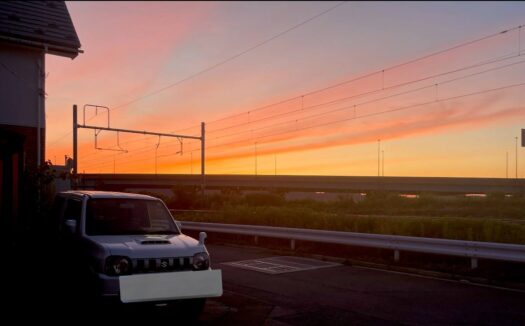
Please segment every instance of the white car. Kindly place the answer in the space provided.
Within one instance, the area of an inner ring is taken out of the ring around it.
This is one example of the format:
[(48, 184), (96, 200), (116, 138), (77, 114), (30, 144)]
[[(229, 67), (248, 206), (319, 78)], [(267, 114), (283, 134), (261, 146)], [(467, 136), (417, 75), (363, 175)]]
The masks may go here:
[(160, 199), (145, 195), (125, 193), (94, 191), (68, 191), (57, 194), (52, 211), (55, 223), (59, 247), (66, 256), (62, 269), (71, 269), (66, 274), (77, 276), (96, 298), (117, 298), (123, 303), (152, 303), (156, 304), (178, 302), (187, 304), (198, 314), (204, 306), (206, 298), (222, 296), (222, 281), (221, 270), (211, 270), (209, 254), (204, 244), (206, 234), (201, 232), (198, 241), (183, 234), (180, 229), (180, 223), (175, 221), (166, 206)]

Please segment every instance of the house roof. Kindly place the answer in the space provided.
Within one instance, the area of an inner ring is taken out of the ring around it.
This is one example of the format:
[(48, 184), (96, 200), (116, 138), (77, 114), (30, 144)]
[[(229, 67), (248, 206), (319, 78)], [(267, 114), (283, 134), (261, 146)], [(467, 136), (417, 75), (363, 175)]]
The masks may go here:
[(73, 58), (83, 51), (80, 50), (81, 45), (69, 13), (64, 1), (2, 1), (0, 4), (0, 42), (16, 43), (32, 47), (43, 48), (47, 48), (49, 53)]

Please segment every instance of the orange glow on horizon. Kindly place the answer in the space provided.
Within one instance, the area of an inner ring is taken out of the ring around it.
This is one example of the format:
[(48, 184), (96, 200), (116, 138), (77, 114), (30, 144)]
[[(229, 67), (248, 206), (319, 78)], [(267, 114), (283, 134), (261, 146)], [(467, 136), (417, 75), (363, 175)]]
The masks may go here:
[[(261, 174), (300, 174), (375, 175), (377, 160), (377, 140), (381, 139), (389, 159), (389, 175), (502, 176), (501, 158), (511, 147), (511, 142), (503, 144), (504, 139), (511, 139), (525, 117), (525, 111), (521, 105), (525, 99), (524, 86), (460, 98), (455, 97), (524, 82), (525, 59), (516, 52), (517, 29), (449, 52), (397, 66), (418, 56), (374, 63), (373, 58), (350, 71), (330, 70), (330, 77), (311, 75), (312, 79), (327, 79), (318, 85), (308, 79), (303, 86), (290, 83), (289, 90), (277, 86), (298, 70), (286, 69), (292, 63), (277, 61), (285, 42), (260, 49), (277, 62), (260, 60), (261, 69), (250, 55), (162, 92), (158, 90), (227, 57), (229, 53), (244, 48), (228, 38), (227, 27), (208, 23), (222, 14), (219, 3), (156, 3), (150, 6), (142, 3), (129, 12), (119, 12), (121, 4), (112, 4), (109, 8), (116, 18), (97, 27), (87, 24), (96, 10), (80, 12), (81, 4), (71, 3), (71, 9), (86, 53), (69, 63), (48, 57), (51, 78), (46, 83), (50, 96), (47, 102), (47, 158), (60, 163), (64, 154), (71, 155), (71, 136), (58, 138), (70, 129), (70, 111), (65, 111), (73, 100), (80, 108), (83, 103), (110, 104), (112, 127), (199, 136), (201, 120), (206, 122), (206, 160), (208, 173), (254, 174), (255, 159)], [(200, 167), (200, 142), (184, 140), (182, 149), (177, 138), (157, 137), (120, 134), (120, 146), (130, 152), (100, 151), (94, 149), (93, 130), (79, 130), (79, 171), (109, 173), (196, 173)], [(198, 37), (225, 38), (231, 48), (204, 48)], [(117, 150), (115, 133), (102, 132), (98, 139), (100, 148)], [(89, 125), (105, 125), (105, 115), (88, 112)], [(474, 146), (484, 146), (487, 160), (479, 164), (472, 151)], [(451, 142), (462, 141), (463, 155), (450, 155)], [(419, 58), (438, 50), (419, 49)], [(178, 19), (171, 19), (176, 7), (183, 11)], [(134, 102), (137, 97), (147, 95), (145, 99)], [(108, 38), (99, 36), (108, 30)], [(315, 62), (305, 62), (305, 69)], [(424, 156), (431, 161), (422, 164)], [(192, 47), (193, 52), (185, 52), (187, 47)], [(490, 135), (495, 143), (486, 140)]]

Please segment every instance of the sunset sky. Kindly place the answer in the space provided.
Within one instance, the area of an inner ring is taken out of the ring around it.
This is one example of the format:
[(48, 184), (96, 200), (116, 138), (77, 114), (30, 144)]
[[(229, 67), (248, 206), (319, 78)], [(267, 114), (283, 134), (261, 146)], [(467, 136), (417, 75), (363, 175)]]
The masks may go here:
[[(515, 139), (525, 127), (525, 26), (525, 2), (344, 2), (291, 2), (66, 2), (85, 53), (72, 60), (51, 55), (46, 56), (46, 119), (46, 157), (57, 164), (63, 164), (64, 155), (72, 155), (72, 105), (97, 104), (111, 108), (111, 127), (199, 136), (201, 120), (207, 124), (207, 174), (344, 175), (378, 175), (378, 139), (384, 155), (384, 165), (379, 168), (387, 176), (506, 177), (508, 156), (508, 175), (515, 178), (516, 164)], [(119, 134), (119, 146), (128, 152), (118, 152), (116, 133), (100, 132), (97, 146), (114, 150), (95, 150), (94, 130), (80, 129), (79, 134), (79, 171), (104, 173), (199, 173), (200, 146), (198, 142), (164, 137), (135, 135)], [(96, 117), (93, 110), (87, 112), (87, 124), (104, 126), (107, 118), (101, 110)], [(525, 156), (521, 146), (518, 150), (518, 176), (525, 177)]]

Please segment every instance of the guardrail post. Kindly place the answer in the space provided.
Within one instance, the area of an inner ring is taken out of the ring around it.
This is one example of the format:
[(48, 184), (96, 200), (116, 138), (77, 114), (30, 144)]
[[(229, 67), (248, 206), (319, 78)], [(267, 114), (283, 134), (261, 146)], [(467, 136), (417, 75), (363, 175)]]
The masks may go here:
[(399, 250), (395, 250), (394, 253), (394, 260), (395, 262), (399, 262), (400, 258), (400, 252)]
[(471, 258), (471, 269), (476, 269), (478, 266), (478, 259), (476, 258)]
[(292, 238), (290, 244), (291, 250), (295, 250), (295, 246), (296, 248), (295, 244), (295, 240), (293, 239)]

